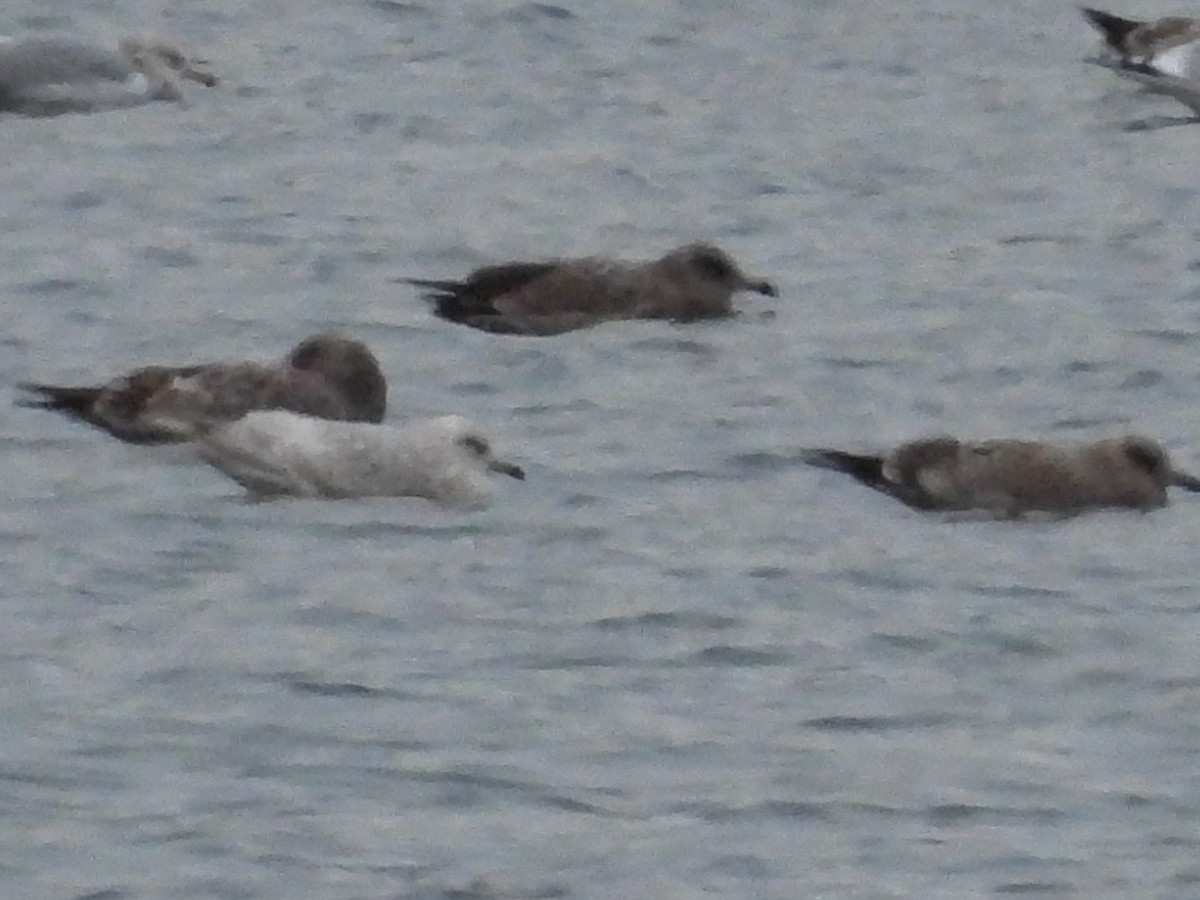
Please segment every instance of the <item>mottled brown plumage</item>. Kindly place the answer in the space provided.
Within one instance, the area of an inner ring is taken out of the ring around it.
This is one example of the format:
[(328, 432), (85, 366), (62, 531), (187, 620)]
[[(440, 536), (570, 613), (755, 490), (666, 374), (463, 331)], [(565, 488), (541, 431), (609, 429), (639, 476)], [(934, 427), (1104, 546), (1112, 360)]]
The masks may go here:
[(1137, 82), (1149, 92), (1172, 97), (1200, 116), (1200, 19), (1174, 16), (1150, 21), (1128, 19), (1083, 6), (1081, 11), (1103, 37), (1105, 54), (1089, 60), (1112, 70), (1124, 78)]
[(501, 264), (477, 269), (463, 280), (400, 279), (426, 290), (425, 297), (433, 303), (436, 316), (488, 332), (527, 335), (553, 335), (617, 319), (663, 319), (685, 322), (733, 315), (732, 294), (743, 289), (774, 296), (776, 291), (768, 282), (747, 277), (723, 250), (699, 242), (679, 248), (656, 260), (634, 263), (598, 258), (585, 258)]
[(953, 511), (978, 510), (1014, 517), (1033, 511), (1068, 515), (1092, 508), (1121, 507), (1148, 510), (1166, 505), (1168, 485), (1200, 492), (1200, 480), (1173, 468), (1165, 450), (1157, 443), (1141, 436), (1124, 436), (1076, 446), (1063, 446), (1033, 441), (1005, 439), (966, 443), (947, 437), (928, 438), (904, 444), (883, 455), (863, 455), (830, 449), (806, 450), (807, 462), (841, 472), (916, 509)]
[(386, 382), (375, 357), (363, 343), (333, 334), (317, 334), (302, 342), (278, 365), (263, 365), (250, 362), (205, 364), (179, 367), (145, 366), (98, 386), (63, 386), (32, 383), (19, 386), (31, 395), (18, 401), (23, 406), (57, 411), (104, 430), (123, 441), (141, 444), (170, 443), (188, 439), (168, 424), (185, 413), (191, 418), (218, 421), (233, 420), (254, 409), (282, 409), (326, 419), (381, 422), (386, 406)]
[(1101, 34), (1108, 48), (1119, 54), (1125, 62), (1151, 64), (1155, 56), (1200, 38), (1200, 21), (1194, 18), (1173, 16), (1150, 21), (1126, 19), (1097, 9), (1081, 7), (1083, 13), (1088, 20)]

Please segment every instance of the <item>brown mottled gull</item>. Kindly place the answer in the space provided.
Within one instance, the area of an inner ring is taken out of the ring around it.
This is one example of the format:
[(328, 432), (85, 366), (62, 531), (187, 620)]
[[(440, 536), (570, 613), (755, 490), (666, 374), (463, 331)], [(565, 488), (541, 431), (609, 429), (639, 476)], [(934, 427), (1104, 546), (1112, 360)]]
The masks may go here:
[(381, 422), (386, 406), (386, 381), (373, 354), (362, 342), (331, 333), (321, 333), (303, 340), (277, 365), (264, 365), (251, 362), (202, 364), (182, 367), (145, 366), (98, 386), (75, 387), (32, 383), (20, 386), (31, 395), (18, 402), (24, 406), (57, 411), (100, 428), (125, 442), (158, 445), (187, 439), (158, 420), (160, 410), (188, 411), (192, 416), (209, 420), (231, 420), (257, 409), (283, 409), (327, 419)]
[(977, 510), (1013, 517), (1032, 511), (1068, 515), (1089, 509), (1119, 507), (1147, 510), (1166, 505), (1168, 485), (1200, 492), (1200, 480), (1173, 467), (1163, 446), (1143, 436), (1126, 436), (1073, 446), (1061, 446), (1035, 441), (1002, 439), (969, 444), (946, 436), (908, 442), (882, 455), (863, 455), (830, 449), (806, 450), (806, 462), (843, 473), (916, 509), (947, 511)]
[(709, 244), (693, 243), (674, 250), (659, 259), (636, 263), (594, 257), (530, 262), (514, 262), (477, 269), (464, 280), (399, 279), (425, 289), (438, 317), (489, 332), (525, 335), (553, 335), (618, 319), (664, 319), (683, 322), (732, 316), (732, 294), (744, 289), (775, 297), (775, 288), (767, 281), (746, 277), (727, 253)]
[(190, 56), (168, 41), (155, 37), (129, 37), (121, 40), (116, 51), (95, 47), (70, 38), (46, 37), (3, 40), (0, 44), (0, 110), (40, 116), (129, 107), (157, 100), (179, 101), (182, 97), (181, 82), (185, 78), (212, 87), (219, 81), (203, 61)]

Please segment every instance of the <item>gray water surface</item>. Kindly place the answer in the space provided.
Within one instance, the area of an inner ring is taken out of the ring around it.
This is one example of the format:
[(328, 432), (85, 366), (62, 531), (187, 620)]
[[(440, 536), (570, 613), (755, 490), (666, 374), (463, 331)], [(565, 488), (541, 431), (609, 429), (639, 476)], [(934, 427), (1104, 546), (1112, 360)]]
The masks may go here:
[[(419, 500), (249, 502), (215, 471), (170, 463), (57, 417), (0, 403), (0, 586), (0, 879), (12, 898), (887, 898), (1200, 896), (1200, 667), (1196, 652), (1200, 500), (1187, 496), (1153, 514), (1103, 513), (1063, 522), (950, 522), (921, 515), (799, 460), (806, 445), (875, 448), (929, 432), (1083, 440), (1132, 429), (1163, 439), (1186, 469), (1200, 470), (1199, 127), (1127, 130), (1144, 119), (1183, 112), (1079, 61), (1095, 43), (1075, 8), (1030, 2), (466, 2), (81, 3), (55, 9), (19, 0), (0, 13), (0, 32), (111, 35), (150, 28), (178, 35), (213, 60), (223, 86), (188, 90), (187, 106), (0, 122), (1, 380), (87, 381), (145, 363), (276, 357), (311, 330), (345, 328), (375, 348), (391, 381), (391, 420), (455, 411), (475, 418), (528, 474), (484, 514), (449, 513)], [(781, 289), (778, 300), (747, 296), (740, 319), (709, 324), (619, 323), (549, 339), (499, 338), (438, 321), (398, 276), (447, 277), (502, 259), (595, 253), (650, 257), (689, 239), (714, 240)]]

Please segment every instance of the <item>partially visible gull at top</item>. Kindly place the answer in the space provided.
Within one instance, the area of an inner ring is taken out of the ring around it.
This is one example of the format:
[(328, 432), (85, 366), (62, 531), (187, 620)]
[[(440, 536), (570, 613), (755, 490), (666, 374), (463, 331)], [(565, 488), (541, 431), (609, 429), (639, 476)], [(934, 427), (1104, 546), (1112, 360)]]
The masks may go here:
[(374, 422), (382, 421), (386, 406), (387, 385), (375, 355), (360, 341), (334, 333), (318, 333), (299, 342), (280, 363), (266, 365), (252, 362), (208, 363), (184, 366), (146, 366), (96, 386), (70, 386), (30, 383), (19, 385), (27, 393), (18, 405), (58, 412), (102, 429), (118, 439), (135, 444), (177, 443), (188, 439), (175, 428), (164, 426), (158, 419), (161, 410), (210, 422), (235, 419), (255, 409), (282, 409), (327, 419)]
[(251, 495), (262, 498), (286, 495), (315, 498), (342, 498), (380, 496), (405, 496), (426, 498), (446, 507), (470, 510), (484, 509), (493, 501), (494, 489), (488, 475), (501, 474), (524, 481), (524, 472), (518, 465), (495, 458), (490, 443), (478, 426), (462, 416), (452, 415), (416, 421), (401, 426), (325, 420), (281, 410), (252, 412), (232, 422), (207, 420), (184, 409), (179, 415), (164, 407), (158, 411), (161, 424), (192, 440), (202, 459), (243, 486)]
[(0, 111), (39, 116), (118, 109), (160, 100), (181, 101), (183, 80), (191, 80), (210, 87), (219, 83), (205, 60), (194, 57), (166, 39), (153, 36), (132, 36), (121, 39), (115, 50), (99, 47), (68, 37), (6, 38), (0, 41)]
[(1145, 21), (1128, 19), (1088, 7), (1081, 7), (1084, 16), (1100, 33), (1103, 43), (1101, 56), (1088, 60), (1112, 70), (1123, 77), (1136, 81), (1151, 92), (1173, 97), (1200, 117), (1200, 19), (1174, 16)]
[(682, 323), (733, 316), (733, 293), (745, 290), (776, 297), (776, 290), (768, 281), (746, 275), (726, 252), (707, 243), (694, 243), (672, 250), (660, 258), (642, 262), (630, 262), (598, 257), (555, 259), (532, 262), (512, 262), (479, 268), (462, 280), (397, 279), (424, 289), (437, 317), (489, 332), (522, 335), (555, 335), (616, 319), (664, 319)]
[(1174, 467), (1166, 450), (1158, 442), (1135, 434), (1070, 446), (1021, 439), (998, 439), (967, 443), (950, 437), (932, 437), (908, 442), (882, 454), (864, 454), (825, 448), (805, 451), (804, 460), (817, 467), (836, 470), (915, 509), (930, 511), (978, 511), (1012, 519), (1032, 512), (1063, 516), (1101, 508), (1127, 508), (1145, 511), (1166, 506), (1169, 485), (1200, 492), (1200, 480)]

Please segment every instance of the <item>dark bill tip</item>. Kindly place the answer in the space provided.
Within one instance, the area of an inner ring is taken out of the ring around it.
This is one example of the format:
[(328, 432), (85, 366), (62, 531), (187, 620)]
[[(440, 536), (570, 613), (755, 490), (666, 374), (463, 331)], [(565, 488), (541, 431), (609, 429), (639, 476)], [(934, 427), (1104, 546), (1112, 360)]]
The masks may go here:
[(1172, 484), (1193, 492), (1200, 492), (1200, 479), (1182, 472), (1176, 471), (1172, 473)]
[(771, 297), (778, 297), (778, 292), (774, 285), (768, 281), (761, 281), (751, 282), (747, 284), (747, 289)]
[[(220, 79), (216, 74), (200, 69), (193, 67), (189, 67), (183, 75), (207, 87), (214, 87), (219, 83)], [(196, 65), (205, 65), (205, 62), (196, 61)]]
[(518, 480), (525, 480), (525, 474), (523, 469), (516, 464), (495, 460), (489, 464), (489, 468), (493, 471), (504, 474)]

